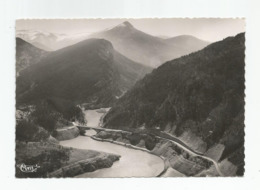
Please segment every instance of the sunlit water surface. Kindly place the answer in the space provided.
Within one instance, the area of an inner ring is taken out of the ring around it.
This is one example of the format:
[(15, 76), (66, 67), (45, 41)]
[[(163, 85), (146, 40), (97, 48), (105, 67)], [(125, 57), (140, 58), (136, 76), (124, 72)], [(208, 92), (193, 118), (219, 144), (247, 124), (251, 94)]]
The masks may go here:
[(83, 136), (79, 136), (73, 139), (59, 142), (61, 145), (75, 148), (84, 149), (89, 149), (121, 155), (120, 160), (115, 162), (111, 168), (100, 169), (92, 172), (85, 173), (75, 177), (135, 177), (153, 177), (158, 175), (164, 168), (164, 164), (162, 159), (156, 156), (143, 151), (127, 148), (126, 147), (107, 142), (102, 142), (94, 140), (89, 137)]
[[(86, 136), (79, 136), (73, 139), (59, 142), (61, 145), (80, 149), (90, 149), (120, 155), (121, 157), (119, 161), (114, 162), (113, 166), (109, 168), (100, 169), (93, 172), (84, 173), (75, 177), (85, 177), (83, 178), (90, 177), (88, 178), (95, 177), (153, 177), (158, 175), (164, 168), (164, 163), (162, 159), (157, 156), (148, 153), (143, 151), (127, 148), (123, 146), (107, 142), (104, 142), (93, 140), (90, 136), (97, 134), (95, 130), (86, 130)], [(87, 121), (87, 126), (92, 127), (100, 127), (98, 126), (101, 116), (105, 113), (100, 113), (96, 110), (84, 110), (85, 118)], [(104, 108), (108, 111), (109, 108)]]

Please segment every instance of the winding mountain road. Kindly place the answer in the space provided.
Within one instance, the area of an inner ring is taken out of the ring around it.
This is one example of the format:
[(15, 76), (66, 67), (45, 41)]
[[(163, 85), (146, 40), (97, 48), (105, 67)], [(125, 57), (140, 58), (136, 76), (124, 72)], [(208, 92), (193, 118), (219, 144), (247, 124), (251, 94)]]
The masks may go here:
[[(197, 152), (192, 149), (182, 141), (171, 135), (167, 133), (165, 133), (173, 138), (174, 139), (170, 139), (168, 138), (162, 137), (155, 135), (157, 138), (169, 141), (175, 144), (179, 147), (183, 149), (193, 155), (196, 156), (203, 158), (213, 163), (216, 169), (216, 170), (220, 176), (224, 176), (224, 175), (221, 171), (217, 162), (213, 159), (204, 155), (201, 153)], [(132, 133), (128, 131), (109, 129), (98, 127), (80, 126), (76, 126), (79, 128), (84, 128), (96, 130), (102, 131), (113, 132), (117, 132)]]

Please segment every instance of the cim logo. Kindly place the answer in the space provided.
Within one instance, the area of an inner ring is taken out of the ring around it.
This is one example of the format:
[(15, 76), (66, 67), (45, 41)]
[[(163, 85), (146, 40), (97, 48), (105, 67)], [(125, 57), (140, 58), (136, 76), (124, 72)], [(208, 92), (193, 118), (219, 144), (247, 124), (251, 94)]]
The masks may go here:
[(24, 163), (22, 164), (19, 166), (18, 166), (22, 172), (28, 173), (37, 172), (37, 169), (41, 167), (36, 164), (37, 165), (25, 165)]

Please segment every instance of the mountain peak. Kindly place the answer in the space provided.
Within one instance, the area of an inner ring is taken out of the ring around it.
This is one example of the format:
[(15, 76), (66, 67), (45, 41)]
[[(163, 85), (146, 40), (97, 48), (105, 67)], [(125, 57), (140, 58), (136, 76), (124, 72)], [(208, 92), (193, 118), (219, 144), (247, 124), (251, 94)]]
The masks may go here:
[(133, 28), (133, 26), (130, 22), (126, 21), (118, 25), (118, 27), (124, 27), (129, 28)]
[(133, 26), (130, 22), (126, 21), (122, 23), (124, 24), (124, 25), (128, 27), (133, 27)]

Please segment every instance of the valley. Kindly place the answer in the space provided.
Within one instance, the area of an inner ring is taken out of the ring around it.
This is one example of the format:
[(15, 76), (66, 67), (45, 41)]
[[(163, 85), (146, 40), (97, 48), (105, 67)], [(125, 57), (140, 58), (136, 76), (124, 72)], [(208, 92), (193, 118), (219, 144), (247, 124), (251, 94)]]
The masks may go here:
[[(65, 177), (84, 178), (143, 177), (209, 177), (244, 176), (244, 99), (245, 33), (239, 33), (234, 36), (228, 36), (222, 40), (212, 43), (184, 33), (178, 36), (158, 37), (137, 29), (140, 25), (135, 26), (127, 20), (118, 24), (86, 36), (82, 35), (69, 39), (68, 35), (48, 32), (17, 30), (16, 48), (16, 177), (21, 178), (61, 178)], [(40, 166), (37, 173), (25, 173), (18, 168), (23, 164)]]
[[(234, 159), (231, 152), (235, 150), (241, 154), (241, 146), (243, 146), (243, 124), (244, 102), (243, 104), (244, 90), (244, 34), (240, 34), (235, 37), (231, 37), (219, 42), (213, 44), (198, 52), (180, 58), (164, 64), (141, 80), (117, 102), (104, 118), (104, 127), (108, 128), (128, 130), (134, 132), (140, 133), (144, 131), (152, 132), (157, 131), (166, 131), (182, 140), (201, 153), (205, 153), (212, 148), (217, 147), (223, 147), (225, 148), (215, 149), (217, 155), (222, 155), (217, 158), (230, 166), (239, 163), (238, 166), (243, 163), (244, 156), (240, 155), (238, 159), (233, 163), (229, 161)], [(242, 172), (242, 168), (237, 168), (238, 173)], [(218, 52), (218, 54), (213, 53), (211, 58), (211, 52)], [(229, 135), (234, 136), (229, 139)]]

